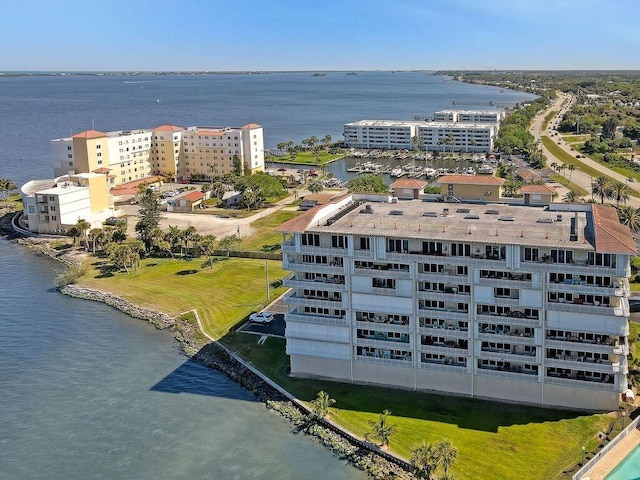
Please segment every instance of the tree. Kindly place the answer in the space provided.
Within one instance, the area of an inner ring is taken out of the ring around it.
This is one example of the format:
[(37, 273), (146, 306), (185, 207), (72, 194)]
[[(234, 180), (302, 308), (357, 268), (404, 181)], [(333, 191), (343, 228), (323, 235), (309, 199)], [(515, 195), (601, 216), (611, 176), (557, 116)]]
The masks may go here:
[(260, 203), (262, 199), (260, 189), (256, 188), (249, 188), (243, 192), (242, 196), (243, 200), (242, 200), (245, 207), (249, 210), (256, 208)]
[(630, 230), (634, 233), (640, 232), (640, 208), (634, 208), (626, 205), (618, 208), (618, 215), (620, 222), (624, 225), (628, 226)]
[(581, 201), (581, 198), (580, 198), (578, 193), (574, 190), (570, 190), (564, 195), (563, 199), (563, 203), (576, 203)]
[(203, 253), (207, 258), (208, 263), (211, 269), (213, 268), (213, 264), (212, 257), (216, 247), (216, 237), (213, 235), (206, 235), (202, 237), (200, 243), (200, 247)]
[(107, 247), (107, 252), (110, 260), (115, 268), (118, 270), (124, 268), (128, 274), (129, 273), (128, 266), (132, 259), (132, 251), (130, 246), (126, 243), (119, 244), (115, 243), (110, 243)]
[(96, 245), (103, 242), (106, 236), (104, 231), (100, 228), (92, 228), (88, 233), (88, 238), (92, 244), (92, 253), (96, 254)]
[(241, 239), (236, 235), (229, 235), (222, 238), (219, 243), (219, 248), (225, 250), (228, 258), (231, 248), (241, 243)]
[(75, 246), (77, 242), (77, 240), (82, 234), (81, 230), (76, 226), (78, 225), (73, 225), (69, 227), (66, 230), (65, 234), (73, 238), (73, 246)]
[(626, 204), (630, 197), (629, 188), (625, 183), (619, 181), (615, 181), (611, 186), (611, 198), (615, 200), (618, 207), (621, 202)]
[(185, 256), (189, 256), (189, 243), (193, 238), (196, 233), (196, 228), (191, 225), (182, 231), (181, 237), (184, 242), (185, 252)]
[(318, 180), (314, 180), (307, 187), (310, 192), (314, 194), (324, 190), (324, 185)]
[(332, 136), (329, 134), (327, 134), (322, 140), (323, 145), (324, 143), (325, 148), (328, 148), (331, 144), (332, 140)]
[(602, 123), (602, 139), (611, 139), (615, 138), (615, 133), (618, 125), (616, 119), (612, 116), (608, 116), (606, 120)]
[(326, 417), (329, 412), (329, 407), (335, 403), (335, 399), (329, 397), (329, 394), (323, 391), (319, 391), (317, 394), (317, 398), (310, 402), (311, 408), (314, 414), (318, 418), (322, 418)]
[(349, 181), (346, 185), (349, 191), (357, 193), (388, 193), (388, 187), (384, 182), (381, 175), (370, 174), (368, 175), (361, 175)]
[(225, 185), (221, 182), (217, 181), (211, 185), (211, 195), (219, 201), (221, 200), (226, 190), (226, 189)]
[(202, 193), (206, 193), (205, 194), (211, 190), (213, 184), (206, 182), (202, 184), (200, 189)]
[(78, 220), (75, 226), (81, 234), (82, 235), (85, 249), (85, 251), (88, 251), (88, 244), (87, 231), (90, 227), (91, 229), (91, 224), (85, 220), (83, 219), (78, 219)]
[(575, 165), (571, 164), (567, 166), (567, 168), (569, 171), (569, 180), (568, 178), (569, 183), (571, 182), (571, 178), (573, 171), (575, 171), (576, 168)]
[(151, 250), (152, 236), (152, 232), (159, 226), (160, 210), (160, 204), (156, 195), (151, 189), (143, 185), (140, 188), (140, 207), (138, 215), (140, 219), (135, 226), (135, 231), (137, 232), (139, 239), (143, 241), (147, 252)]
[(0, 200), (4, 200), (8, 197), (10, 192), (15, 189), (17, 188), (15, 183), (11, 180), (7, 178), (1, 178), (0, 181)]
[(456, 447), (452, 443), (451, 441), (445, 439), (436, 443), (435, 447), (439, 463), (442, 465), (445, 475), (447, 475), (449, 469), (456, 461), (458, 452)]
[(111, 231), (109, 232), (107, 241), (115, 242), (117, 243), (121, 243), (127, 239), (126, 230), (127, 226), (126, 221), (119, 221)]
[(235, 175), (240, 176), (242, 175), (243, 165), (242, 161), (238, 155), (234, 155), (232, 158), (233, 172)]
[(171, 247), (171, 251), (174, 252), (177, 246), (181, 246), (182, 236), (182, 232), (178, 226), (169, 225), (167, 233), (165, 234), (165, 238), (169, 243)]
[(607, 176), (601, 176), (596, 178), (592, 185), (592, 195), (598, 198), (600, 198), (601, 204), (603, 203), (605, 198), (609, 198), (611, 195), (611, 185)]
[(422, 443), (414, 446), (411, 450), (411, 462), (417, 474), (422, 478), (431, 479), (439, 464), (439, 453), (432, 443), (427, 443), (423, 441)]
[(392, 412), (386, 409), (379, 415), (379, 419), (377, 422), (371, 421), (368, 422), (372, 429), (364, 435), (366, 439), (372, 437), (380, 441), (380, 446), (384, 447), (389, 445), (389, 441), (391, 436), (397, 429), (396, 425), (390, 424), (388, 418)]

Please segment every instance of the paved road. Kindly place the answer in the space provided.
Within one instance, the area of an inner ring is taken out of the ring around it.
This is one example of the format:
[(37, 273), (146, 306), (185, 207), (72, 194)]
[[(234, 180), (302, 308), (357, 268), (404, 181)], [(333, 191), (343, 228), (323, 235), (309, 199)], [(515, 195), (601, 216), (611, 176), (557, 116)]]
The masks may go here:
[[(554, 104), (536, 116), (532, 122), (530, 129), (530, 133), (534, 136), (536, 140), (540, 140), (542, 135), (547, 136), (555, 141), (560, 148), (575, 158), (578, 153), (566, 142), (561, 139), (559, 134), (554, 127), (561, 121), (563, 116), (571, 107), (575, 102), (575, 98), (573, 95), (559, 92), (558, 97)], [(589, 166), (614, 179), (627, 184), (629, 188), (640, 193), (640, 184), (628, 182), (626, 177), (589, 158), (581, 158), (577, 160)], [(593, 178), (579, 170), (576, 170), (571, 173), (570, 180), (590, 193)], [(559, 164), (565, 163), (558, 159), (540, 142), (543, 152), (548, 160), (548, 164), (555, 162)], [(551, 111), (555, 111), (556, 115), (550, 121), (546, 130), (542, 128), (546, 115)], [(640, 207), (640, 198), (631, 197), (627, 204), (636, 207)], [(567, 189), (563, 187), (558, 190), (561, 198), (566, 193)], [(569, 172), (565, 171), (563, 176), (569, 179)]]

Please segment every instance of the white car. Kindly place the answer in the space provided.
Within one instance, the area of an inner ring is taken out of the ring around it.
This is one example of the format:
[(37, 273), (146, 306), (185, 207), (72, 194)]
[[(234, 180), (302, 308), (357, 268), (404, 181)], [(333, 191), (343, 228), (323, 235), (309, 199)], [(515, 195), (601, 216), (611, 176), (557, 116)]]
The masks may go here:
[(251, 323), (267, 324), (271, 323), (274, 319), (274, 315), (272, 313), (266, 312), (261, 312), (259, 313), (254, 313), (250, 315), (249, 319)]

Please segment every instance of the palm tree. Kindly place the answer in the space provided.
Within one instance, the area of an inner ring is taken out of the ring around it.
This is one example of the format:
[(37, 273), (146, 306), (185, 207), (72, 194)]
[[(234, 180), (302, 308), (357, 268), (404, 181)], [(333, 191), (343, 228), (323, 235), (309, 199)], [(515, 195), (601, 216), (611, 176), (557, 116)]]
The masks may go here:
[(620, 222), (624, 225), (628, 226), (630, 230), (634, 233), (640, 232), (640, 208), (634, 208), (630, 206), (623, 206), (618, 208), (618, 214)]
[(379, 416), (378, 422), (370, 421), (368, 423), (373, 429), (365, 434), (365, 439), (372, 437), (378, 439), (381, 447), (388, 446), (390, 437), (396, 430), (396, 425), (388, 424), (388, 418), (391, 413), (389, 410), (385, 409)]
[(213, 266), (212, 257), (216, 247), (215, 242), (217, 238), (213, 235), (206, 235), (202, 237), (200, 243), (200, 247), (202, 251), (207, 258), (210, 267), (212, 270)]
[(181, 244), (181, 230), (176, 226), (169, 225), (168, 230), (165, 236), (166, 240), (170, 243), (172, 251), (175, 251), (176, 246)]
[(236, 235), (229, 235), (222, 238), (219, 243), (219, 248), (225, 250), (228, 258), (231, 248), (235, 245), (241, 243), (241, 239)]
[(592, 195), (601, 199), (601, 205), (604, 201), (604, 198), (609, 198), (610, 196), (611, 188), (609, 179), (605, 176), (601, 176), (596, 178), (592, 185)]
[(556, 162), (552, 162), (550, 165), (550, 168), (555, 171), (557, 169), (558, 165)]
[(417, 474), (422, 478), (431, 479), (432, 475), (436, 470), (440, 461), (440, 457), (436, 448), (430, 443), (423, 442), (422, 443), (414, 446), (411, 450), (411, 462)]
[(323, 391), (319, 391), (317, 395), (316, 399), (310, 402), (311, 408), (314, 414), (318, 418), (322, 418), (326, 417), (329, 412), (329, 407), (336, 402), (335, 399), (329, 397), (329, 394)]
[(314, 180), (307, 186), (308, 190), (312, 193), (318, 193), (324, 189), (323, 183), (318, 180)]
[(611, 186), (611, 198), (616, 199), (616, 205), (619, 206), (621, 202), (625, 204), (630, 199), (629, 187), (624, 183), (619, 181), (615, 181)]
[(575, 165), (571, 164), (572, 165), (568, 165), (567, 169), (569, 170), (569, 176), (568, 180), (570, 184), (571, 181), (571, 177), (574, 170), (575, 171), (576, 168)]
[(82, 234), (82, 233), (76, 225), (73, 225), (66, 229), (66, 235), (71, 236), (73, 240), (73, 246), (75, 247), (77, 240)]
[(563, 199), (563, 203), (576, 203), (581, 201), (582, 199), (580, 198), (578, 193), (574, 190), (570, 190), (564, 195)]
[(11, 191), (17, 188), (15, 183), (11, 180), (6, 178), (1, 178), (0, 181), (0, 199), (4, 200), (5, 199), (6, 199)]
[(458, 450), (449, 440), (445, 439), (436, 443), (435, 448), (437, 452), (439, 463), (441, 463), (444, 470), (445, 475), (449, 474), (448, 473), (448, 469), (456, 462)]
[(92, 253), (96, 253), (96, 244), (101, 242), (104, 238), (104, 231), (100, 228), (92, 228), (88, 233), (88, 239), (91, 241), (92, 245)]
[(190, 225), (185, 229), (181, 232), (181, 237), (184, 242), (185, 252), (185, 256), (189, 256), (189, 243), (193, 238), (195, 235), (197, 230), (194, 226)]
[(91, 224), (85, 220), (83, 219), (78, 219), (75, 226), (81, 234), (83, 238), (84, 246), (86, 251), (88, 251), (88, 245), (87, 230), (91, 228)]

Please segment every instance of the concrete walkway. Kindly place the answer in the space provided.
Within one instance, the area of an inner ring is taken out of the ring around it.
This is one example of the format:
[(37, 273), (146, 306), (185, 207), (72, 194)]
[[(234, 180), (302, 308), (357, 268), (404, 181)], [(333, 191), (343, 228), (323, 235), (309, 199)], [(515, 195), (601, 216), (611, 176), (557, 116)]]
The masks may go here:
[[(579, 153), (572, 149), (571, 145), (560, 138), (560, 134), (551, 126), (560, 122), (565, 114), (575, 102), (575, 98), (572, 94), (558, 92), (558, 98), (553, 105), (540, 113), (533, 119), (531, 126), (529, 130), (536, 140), (540, 140), (540, 145), (544, 154), (548, 161), (548, 165), (554, 162), (560, 164), (565, 163), (553, 155), (541, 142), (541, 137), (546, 136), (552, 139), (560, 148), (580, 162), (614, 179), (625, 183), (630, 189), (640, 193), (640, 184), (629, 182), (626, 177), (591, 159), (587, 158), (583, 158), (577, 159), (576, 155)], [(563, 176), (587, 191), (591, 193), (591, 186), (593, 177), (577, 169), (569, 174), (565, 172)], [(556, 114), (549, 123), (547, 129), (542, 128), (547, 114), (553, 110)], [(637, 208), (640, 207), (640, 198), (635, 197), (631, 197), (626, 204)], [(559, 192), (561, 199), (566, 193), (567, 189), (563, 187)], [(591, 198), (590, 193), (586, 199)], [(558, 136), (554, 136), (557, 132)]]
[(583, 478), (585, 480), (603, 480), (636, 446), (640, 444), (640, 430), (635, 429), (609, 452), (590, 470), (586, 474)]

